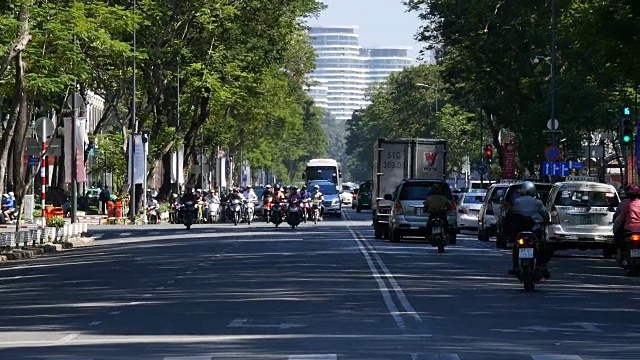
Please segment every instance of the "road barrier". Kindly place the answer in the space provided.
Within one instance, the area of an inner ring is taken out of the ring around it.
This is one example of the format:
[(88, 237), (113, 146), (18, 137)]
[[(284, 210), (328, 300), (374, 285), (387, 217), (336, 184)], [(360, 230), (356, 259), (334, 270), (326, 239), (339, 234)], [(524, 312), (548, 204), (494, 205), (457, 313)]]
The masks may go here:
[(86, 236), (87, 230), (87, 223), (77, 223), (73, 224), (66, 224), (60, 228), (46, 227), (43, 232), (43, 228), (24, 228), (17, 232), (13, 231), (8, 231), (0, 233), (0, 248), (22, 247), (44, 245), (48, 243), (69, 241), (69, 240)]

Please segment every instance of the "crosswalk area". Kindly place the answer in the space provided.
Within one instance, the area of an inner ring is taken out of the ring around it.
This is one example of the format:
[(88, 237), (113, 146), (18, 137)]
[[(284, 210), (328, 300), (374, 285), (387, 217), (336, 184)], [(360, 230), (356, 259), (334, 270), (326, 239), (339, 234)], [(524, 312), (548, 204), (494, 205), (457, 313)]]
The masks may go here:
[[(588, 360), (578, 355), (562, 354), (517, 355), (515, 354), (500, 356), (488, 355), (472, 355), (474, 354), (465, 355), (454, 353), (440, 353), (422, 354), (415, 353), (403, 355), (399, 354), (392, 359), (421, 360), (466, 360), (487, 359), (496, 360), (500, 359), (520, 360)], [(35, 358), (38, 360), (143, 360), (213, 360), (230, 359), (229, 353), (222, 355), (215, 355), (211, 354), (187, 356), (171, 356), (148, 358), (143, 356), (130, 358), (126, 356), (113, 358), (91, 357), (74, 357), (56, 356)], [(257, 357), (248, 355), (233, 356), (232, 359), (255, 359), (294, 360), (341, 360), (379, 358), (381, 357), (372, 354), (371, 357), (361, 354), (356, 355), (322, 354), (310, 354), (276, 355), (269, 356), (262, 354)]]

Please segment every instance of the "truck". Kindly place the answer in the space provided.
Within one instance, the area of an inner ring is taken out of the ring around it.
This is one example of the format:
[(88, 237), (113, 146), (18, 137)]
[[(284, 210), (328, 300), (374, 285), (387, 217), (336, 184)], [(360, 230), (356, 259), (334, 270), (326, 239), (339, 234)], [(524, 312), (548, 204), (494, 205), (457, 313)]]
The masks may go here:
[(447, 150), (447, 140), (439, 139), (405, 138), (393, 139), (379, 138), (373, 145), (372, 202), (372, 213), (375, 238), (389, 237), (389, 216), (391, 208), (393, 202), (384, 199), (385, 194), (393, 194), (396, 188), (403, 180), (412, 179), (438, 180), (445, 181), (447, 176), (446, 162)]

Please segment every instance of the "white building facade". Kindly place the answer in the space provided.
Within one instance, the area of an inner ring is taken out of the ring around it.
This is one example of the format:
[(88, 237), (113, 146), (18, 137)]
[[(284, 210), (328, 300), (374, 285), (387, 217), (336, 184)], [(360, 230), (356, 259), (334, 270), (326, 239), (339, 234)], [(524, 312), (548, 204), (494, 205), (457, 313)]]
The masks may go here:
[(316, 26), (309, 29), (312, 45), (317, 52), (316, 69), (311, 75), (312, 84), (307, 90), (319, 106), (326, 108), (334, 116), (341, 121), (351, 118), (353, 110), (364, 108), (369, 104), (365, 97), (365, 91), (370, 84), (384, 80), (390, 74), (403, 69), (411, 64), (412, 60), (408, 55), (409, 47), (394, 47), (364, 48), (360, 46), (357, 32), (358, 26)]

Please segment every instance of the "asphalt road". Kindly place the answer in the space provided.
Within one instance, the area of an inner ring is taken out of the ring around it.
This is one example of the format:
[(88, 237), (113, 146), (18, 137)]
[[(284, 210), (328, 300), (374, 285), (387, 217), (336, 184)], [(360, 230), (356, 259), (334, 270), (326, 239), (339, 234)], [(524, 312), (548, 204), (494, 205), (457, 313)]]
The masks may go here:
[(358, 214), (347, 209), (344, 219), (304, 225), (295, 230), (256, 223), (249, 225), (195, 225), (190, 232), (178, 225), (140, 226), (101, 226), (92, 231), (98, 238), (94, 245), (61, 254), (0, 266), (0, 359), (59, 360), (148, 360), (273, 359), (303, 360), (358, 359), (463, 359), (511, 359), (556, 360), (640, 359), (640, 279), (626, 277), (613, 260), (606, 260), (590, 252), (577, 252), (554, 258), (550, 265), (552, 279), (542, 284), (532, 293), (525, 293), (518, 281), (506, 274), (510, 259), (507, 252), (495, 249), (494, 243), (477, 242), (474, 234), (461, 235), (457, 244), (442, 254), (419, 240), (394, 244), (373, 238), (369, 211)]

